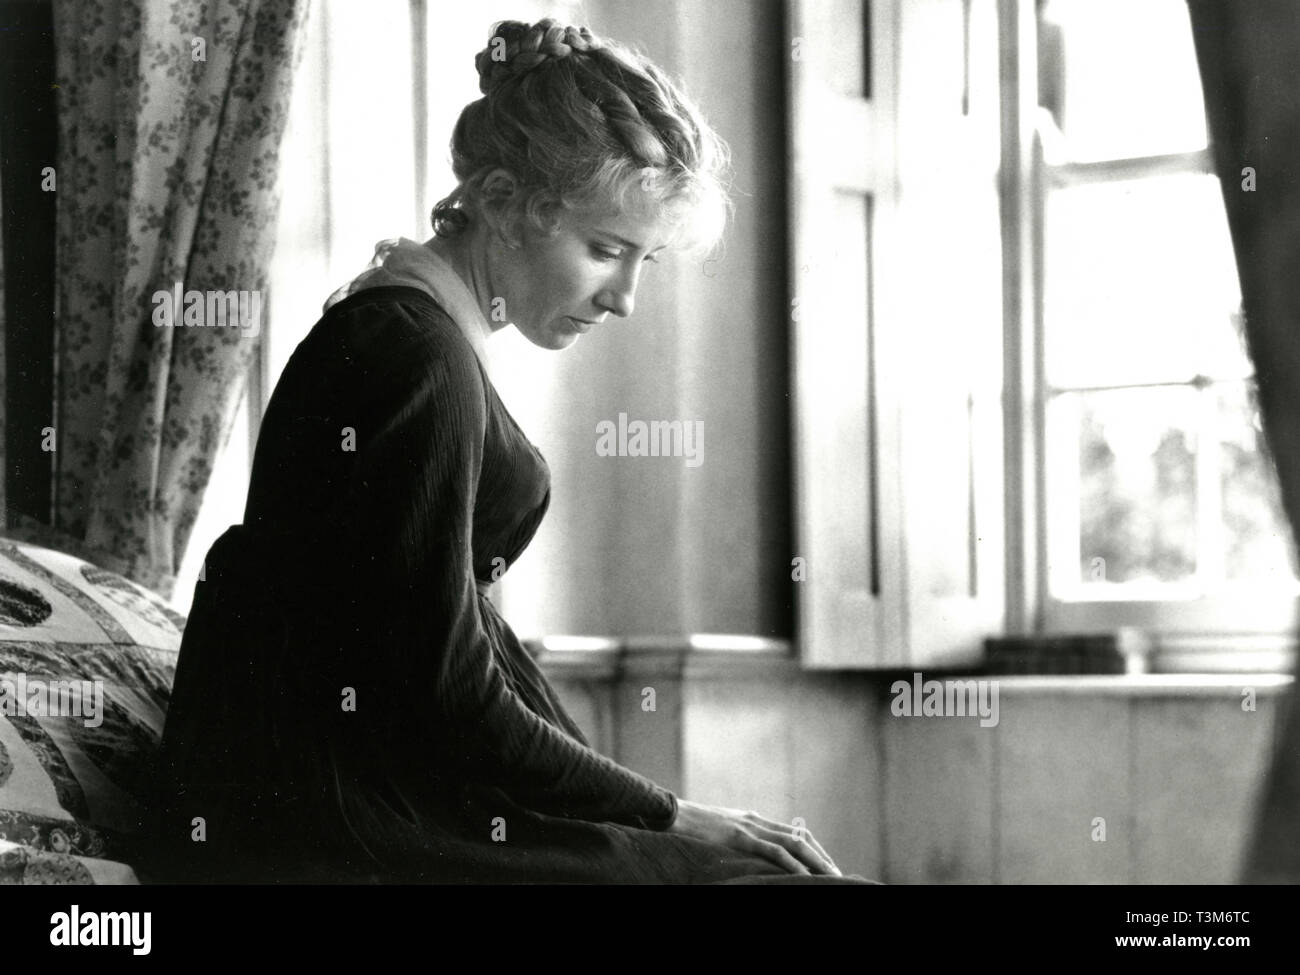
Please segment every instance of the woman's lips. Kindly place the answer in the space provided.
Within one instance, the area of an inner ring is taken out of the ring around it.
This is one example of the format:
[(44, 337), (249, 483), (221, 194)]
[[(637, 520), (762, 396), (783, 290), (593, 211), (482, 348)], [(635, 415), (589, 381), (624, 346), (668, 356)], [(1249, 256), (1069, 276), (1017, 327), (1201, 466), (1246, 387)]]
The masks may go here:
[(583, 320), (570, 317), (568, 318), (574, 330), (580, 333), (585, 333), (591, 329), (593, 323), (587, 322)]

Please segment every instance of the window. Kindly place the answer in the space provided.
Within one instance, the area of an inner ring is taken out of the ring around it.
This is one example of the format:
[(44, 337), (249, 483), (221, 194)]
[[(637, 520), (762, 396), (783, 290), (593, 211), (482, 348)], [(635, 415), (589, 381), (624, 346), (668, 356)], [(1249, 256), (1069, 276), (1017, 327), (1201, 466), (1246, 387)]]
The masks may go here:
[[(794, 416), (798, 553), (820, 569), (799, 587), (802, 655), (811, 666), (891, 667), (964, 665), (980, 661), (985, 637), (1112, 633), (1130, 627), (1154, 637), (1157, 669), (1287, 668), (1300, 583), (1255, 407), (1252, 368), (1241, 342), (1240, 297), (1220, 186), (1213, 167), (1186, 0), (863, 0), (838, 8), (832, 24), (856, 24), (864, 2), (870, 9), (870, 97), (845, 96), (862, 73), (847, 54), (859, 49), (820, 38), (817, 0), (793, 0), (791, 75)], [(828, 228), (860, 218), (842, 196), (850, 190), (866, 198), (867, 295), (815, 277), (834, 250)]]
[(1039, 95), (1035, 254), (1041, 298), (1034, 326), (1039, 370), (1039, 497), (1041, 621), (1047, 631), (1108, 631), (1131, 625), (1166, 635), (1205, 633), (1285, 633), (1291, 626), (1300, 585), (1287, 526), (1261, 431), (1249, 361), (1241, 339), (1240, 298), (1219, 183), (1213, 171), (1189, 20), (1184, 0), (1050, 0), (1038, 4)]

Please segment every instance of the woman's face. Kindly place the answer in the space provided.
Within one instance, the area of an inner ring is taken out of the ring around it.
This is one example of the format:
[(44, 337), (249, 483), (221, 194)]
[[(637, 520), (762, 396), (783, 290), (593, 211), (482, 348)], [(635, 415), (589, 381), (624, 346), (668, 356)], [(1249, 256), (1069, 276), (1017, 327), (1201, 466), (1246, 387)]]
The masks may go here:
[(493, 246), (490, 269), (491, 287), (504, 302), (504, 317), (535, 345), (552, 350), (566, 349), (581, 334), (604, 323), (610, 315), (623, 318), (632, 314), (639, 280), (646, 263), (653, 262), (669, 241), (674, 228), (669, 212), (589, 211), (566, 211), (554, 236), (544, 236), (529, 226), (517, 239), (518, 247)]

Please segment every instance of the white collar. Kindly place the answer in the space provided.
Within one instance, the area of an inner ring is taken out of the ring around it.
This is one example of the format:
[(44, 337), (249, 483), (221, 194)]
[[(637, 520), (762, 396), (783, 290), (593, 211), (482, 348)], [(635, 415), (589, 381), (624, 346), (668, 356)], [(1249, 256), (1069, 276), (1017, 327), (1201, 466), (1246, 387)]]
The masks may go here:
[(323, 311), (356, 292), (368, 288), (393, 285), (416, 287), (433, 297), (456, 322), (486, 369), (488, 365), (486, 339), (489, 329), (473, 293), (449, 263), (422, 243), (400, 236), (377, 243), (374, 257), (365, 270), (330, 295), (323, 307)]

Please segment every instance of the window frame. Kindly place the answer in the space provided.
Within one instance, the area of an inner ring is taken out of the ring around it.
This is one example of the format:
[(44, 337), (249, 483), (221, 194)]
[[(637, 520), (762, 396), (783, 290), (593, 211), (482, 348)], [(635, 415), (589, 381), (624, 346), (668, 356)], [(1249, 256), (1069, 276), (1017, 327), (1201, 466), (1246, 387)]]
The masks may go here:
[[(1049, 505), (1054, 501), (1048, 490), (1047, 411), (1052, 396), (1076, 387), (1049, 387), (1046, 374), (1045, 291), (1045, 213), (1049, 193), (1060, 187), (1185, 174), (1216, 174), (1212, 147), (1168, 154), (1079, 162), (1046, 162), (1040, 128), (1037, 61), (1039, 25), (1036, 0), (999, 0), (999, 39), (1002, 70), (1003, 130), (1004, 295), (1007, 462), (1007, 632), (1013, 635), (1111, 633), (1130, 627), (1148, 632), (1164, 669), (1271, 670), (1289, 668), (1296, 646), (1294, 627), (1300, 607), (1300, 596), (1215, 594), (1186, 598), (1064, 598), (1053, 594), (1049, 574)], [(1197, 387), (1196, 381), (1169, 385)]]

